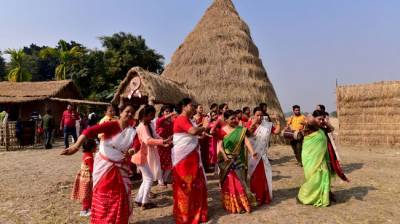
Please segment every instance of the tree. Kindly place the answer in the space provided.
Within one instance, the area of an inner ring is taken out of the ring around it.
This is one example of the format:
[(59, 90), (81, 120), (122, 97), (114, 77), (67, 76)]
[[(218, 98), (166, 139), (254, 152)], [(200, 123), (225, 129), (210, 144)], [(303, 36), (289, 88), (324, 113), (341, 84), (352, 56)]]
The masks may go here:
[(59, 61), (57, 57), (53, 55), (49, 55), (46, 57), (41, 57), (40, 54), (41, 50), (48, 48), (48, 46), (39, 46), (35, 44), (31, 44), (31, 45), (27, 47), (25, 46), (23, 49), (24, 53), (26, 54), (28, 63), (32, 74), (32, 81), (45, 81), (54, 79), (54, 73), (55, 69), (59, 63)]
[(105, 49), (105, 55), (106, 63), (110, 73), (114, 79), (121, 80), (129, 69), (134, 66), (139, 66), (149, 71), (157, 73), (161, 73), (163, 69), (163, 61), (164, 57), (156, 52), (155, 50), (149, 48), (146, 44), (145, 40), (140, 36), (134, 36), (129, 33), (119, 32), (121, 33), (116, 33), (111, 36), (103, 36), (99, 38), (102, 43), (102, 45)]
[(0, 50), (0, 81), (3, 81), (5, 77), (6, 73), (6, 67), (5, 60), (2, 56), (2, 52)]
[(32, 79), (32, 74), (30, 73), (26, 67), (26, 56), (22, 49), (17, 50), (13, 49), (6, 49), (5, 53), (10, 55), (11, 59), (10, 65), (10, 69), (8, 75), (8, 80), (16, 82), (29, 81)]
[(52, 48), (48, 47), (40, 51), (40, 55), (43, 59), (50, 56), (57, 57), (59, 61), (59, 65), (55, 68), (55, 76), (57, 80), (61, 80), (69, 78), (73, 78), (72, 77), (71, 75), (67, 76), (68, 75), (70, 71), (72, 66), (77, 63), (77, 62), (84, 52), (84, 49), (77, 45), (73, 46), (75, 42), (71, 43), (73, 44), (68, 44), (65, 40), (60, 40), (58, 44), (58, 48)]

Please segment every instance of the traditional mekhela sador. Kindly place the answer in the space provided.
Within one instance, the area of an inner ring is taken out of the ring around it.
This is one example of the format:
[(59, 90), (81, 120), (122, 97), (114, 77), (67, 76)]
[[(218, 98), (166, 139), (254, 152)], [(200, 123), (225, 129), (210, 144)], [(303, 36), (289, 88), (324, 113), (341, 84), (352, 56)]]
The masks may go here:
[(136, 130), (130, 125), (123, 129), (120, 126), (118, 121), (110, 121), (94, 126), (85, 130), (82, 134), (88, 138), (92, 138), (100, 133), (104, 134), (99, 147), (99, 152), (95, 155), (93, 174), (93, 193), (92, 206), (91, 223), (101, 224), (104, 223), (128, 223), (129, 217), (131, 213), (130, 202), (131, 183), (129, 177), (130, 176), (129, 161), (126, 156), (128, 149), (133, 146)]
[(254, 151), (258, 153), (259, 157), (255, 158), (249, 156), (248, 165), (248, 170), (250, 181), (250, 187), (251, 191), (255, 194), (257, 201), (258, 205), (267, 204), (271, 203), (272, 197), (272, 169), (267, 153), (268, 151), (270, 138), (272, 134), (279, 134), (280, 130), (280, 126), (279, 122), (275, 125), (271, 122), (266, 119), (264, 119), (262, 111), (260, 107), (256, 107), (253, 111), (254, 117), (248, 120), (247, 125), (248, 130), (254, 135), (249, 139), (254, 149)]
[(119, 120), (104, 123), (96, 125), (84, 130), (82, 134), (74, 144), (74, 145), (62, 151), (60, 155), (71, 155), (77, 152), (80, 148), (88, 139), (92, 139), (98, 134), (103, 133), (104, 135), (100, 143), (99, 150), (94, 159), (93, 176), (93, 188), (92, 203), (91, 224), (107, 224), (111, 223), (128, 224), (131, 211), (130, 195), (131, 193), (131, 182), (129, 178), (130, 171), (129, 166), (130, 161), (128, 156), (133, 150), (136, 136), (136, 132), (134, 125), (133, 117), (137, 108), (133, 105), (126, 104), (122, 106)]
[[(222, 155), (225, 158), (218, 163), (220, 170), (220, 181), (222, 188), (221, 190), (223, 207), (229, 212), (234, 213), (251, 212), (251, 206), (258, 206), (255, 197), (251, 192), (246, 181), (247, 175), (247, 152), (245, 147), (246, 135), (247, 129), (237, 125), (238, 121), (234, 121), (236, 118), (234, 112), (229, 109), (225, 114), (225, 121), (230, 128), (226, 127), (222, 128), (219, 136), (223, 137), (221, 150), (223, 150)], [(246, 144), (246, 145), (253, 156), (255, 156), (250, 143)], [(236, 125), (232, 124), (236, 122)]]
[[(266, 204), (270, 204), (272, 197), (272, 168), (268, 158), (267, 153), (269, 147), (269, 143), (271, 135), (275, 128), (274, 128), (272, 123), (262, 119), (261, 123), (256, 127), (252, 137), (249, 139), (254, 149), (259, 155), (257, 158), (249, 157), (248, 162), (248, 175), (250, 178), (250, 189), (255, 195), (258, 205)], [(251, 119), (248, 123), (248, 128), (252, 126), (252, 122)]]
[(173, 195), (174, 201), (173, 212), (176, 223), (194, 223), (206, 222), (208, 209), (207, 200), (207, 194), (206, 179), (203, 167), (201, 162), (200, 149), (197, 135), (199, 135), (206, 129), (204, 128), (193, 127), (193, 125), (189, 119), (194, 110), (190, 99), (185, 99), (179, 104), (183, 110), (182, 114), (177, 117), (174, 122), (174, 128), (172, 156), (173, 168)]

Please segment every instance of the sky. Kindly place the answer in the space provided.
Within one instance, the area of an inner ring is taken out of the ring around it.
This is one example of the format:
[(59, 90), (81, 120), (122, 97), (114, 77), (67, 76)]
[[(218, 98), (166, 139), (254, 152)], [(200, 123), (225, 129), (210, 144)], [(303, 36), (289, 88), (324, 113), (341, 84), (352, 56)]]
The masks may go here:
[[(312, 111), (316, 104), (325, 104), (329, 112), (335, 110), (335, 91), (336, 79), (339, 85), (373, 82), (383, 80), (400, 80), (400, 0), (339, 0), (331, 1), (309, 0), (233, 0), (239, 15), (249, 25), (252, 37), (259, 50), (261, 58), (276, 92), (284, 112), (290, 111), (293, 104), (300, 104), (303, 111)], [(94, 0), (42, 0), (38, 1), (24, 0), (0, 0), (0, 50), (11, 48), (19, 48), (32, 44), (54, 46), (60, 39), (77, 41), (90, 48), (102, 48), (98, 37), (121, 31), (143, 36), (149, 47), (164, 55), (167, 64), (176, 49), (193, 29), (213, 0), (120, 0), (116, 1)]]

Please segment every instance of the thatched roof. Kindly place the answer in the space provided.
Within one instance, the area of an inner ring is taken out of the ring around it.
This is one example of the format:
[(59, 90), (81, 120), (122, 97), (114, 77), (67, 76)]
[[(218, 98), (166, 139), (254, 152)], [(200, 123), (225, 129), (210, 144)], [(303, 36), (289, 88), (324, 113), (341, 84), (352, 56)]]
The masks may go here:
[(207, 106), (213, 103), (228, 103), (231, 108), (236, 109), (244, 106), (248, 106), (252, 107), (262, 102), (267, 102), (269, 112), (280, 115), (283, 122), (283, 113), (275, 92), (260, 58), (258, 49), (255, 45), (251, 37), (249, 28), (246, 24), (239, 16), (231, 0), (215, 0), (197, 25), (175, 52), (170, 63), (161, 76), (170, 79), (187, 87), (198, 102)]
[(339, 139), (341, 144), (376, 145), (384, 145), (400, 147), (400, 129), (398, 128), (400, 124), (400, 81), (384, 81), (365, 84), (338, 86), (336, 90), (337, 100), (337, 110), (339, 121)]
[(121, 97), (127, 98), (130, 92), (129, 85), (132, 78), (136, 77), (140, 77), (141, 83), (139, 90), (141, 95), (147, 97), (149, 102), (156, 104), (175, 104), (179, 102), (182, 98), (191, 96), (185, 88), (180, 86), (176, 83), (161, 76), (150, 72), (143, 69), (139, 67), (132, 67), (128, 72), (126, 76), (119, 86), (116, 92), (112, 101), (112, 104), (119, 105)]
[(69, 91), (68, 95), (73, 95), (78, 98), (82, 98), (80, 92), (73, 82), (70, 80), (62, 80), (60, 81), (32, 82), (0, 82), (0, 103), (20, 103), (47, 99), (51, 97), (62, 97), (60, 96), (63, 92), (65, 90)]

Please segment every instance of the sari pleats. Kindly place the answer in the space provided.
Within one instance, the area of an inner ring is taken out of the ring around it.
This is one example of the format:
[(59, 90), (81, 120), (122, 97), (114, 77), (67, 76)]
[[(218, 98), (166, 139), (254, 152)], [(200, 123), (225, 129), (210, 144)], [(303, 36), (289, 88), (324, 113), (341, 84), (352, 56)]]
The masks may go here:
[(258, 205), (266, 204), (270, 204), (272, 199), (271, 199), (269, 191), (268, 182), (268, 181), (265, 174), (265, 169), (264, 164), (262, 159), (261, 158), (250, 179), (250, 185), (251, 193), (252, 191), (255, 195), (257, 202)]
[(127, 224), (129, 220), (129, 201), (127, 192), (124, 185), (123, 179), (117, 166), (113, 166), (101, 179), (94, 189), (93, 192), (92, 208), (91, 213), (91, 224), (107, 224), (112, 223)]
[(302, 162), (304, 170), (305, 180), (299, 191), (298, 198), (303, 204), (308, 204), (313, 205), (317, 207), (324, 207), (329, 206), (330, 202), (329, 197), (331, 178), (331, 172), (329, 169), (329, 156), (327, 152), (327, 139), (323, 130), (319, 130), (309, 135), (304, 138), (302, 153)]
[(199, 165), (200, 160), (199, 153), (194, 149), (189, 155), (173, 167), (173, 192), (174, 204), (173, 211), (175, 218), (176, 224), (195, 224), (207, 221), (208, 206), (207, 201), (207, 193), (206, 182), (203, 170)]

